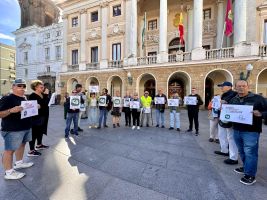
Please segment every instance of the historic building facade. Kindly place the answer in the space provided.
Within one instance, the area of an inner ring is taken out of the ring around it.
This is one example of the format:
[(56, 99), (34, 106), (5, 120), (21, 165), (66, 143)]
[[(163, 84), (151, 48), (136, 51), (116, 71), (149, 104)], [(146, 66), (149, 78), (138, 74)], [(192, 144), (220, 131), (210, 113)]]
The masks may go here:
[[(267, 96), (267, 69), (265, 60), (266, 56), (267, 28), (267, 3), (262, 0), (253, 1), (247, 0), (234, 0), (232, 10), (234, 17), (234, 31), (230, 38), (223, 35), (226, 4), (227, 0), (155, 0), (151, 1), (145, 0), (66, 0), (58, 5), (63, 11), (63, 28), (64, 32), (63, 47), (63, 63), (60, 78), (61, 93), (70, 92), (77, 82), (84, 84), (86, 90), (91, 85), (98, 85), (102, 88), (108, 88), (112, 96), (117, 89), (124, 95), (127, 90), (138, 91), (141, 96), (144, 90), (149, 90), (153, 97), (159, 87), (169, 96), (177, 90), (182, 97), (190, 93), (192, 87), (196, 87), (199, 93), (205, 100), (206, 104), (215, 93), (221, 93), (216, 85), (223, 81), (234, 81), (240, 79), (240, 72), (249, 73), (249, 82), (253, 91)], [(181, 45), (179, 32), (177, 26), (181, 12), (183, 16), (184, 34), (185, 43)]]
[(11, 88), (12, 82), (16, 77), (15, 68), (15, 61), (16, 55), (15, 48), (11, 46), (3, 44), (0, 43), (0, 96), (7, 95), (5, 94), (9, 93)]

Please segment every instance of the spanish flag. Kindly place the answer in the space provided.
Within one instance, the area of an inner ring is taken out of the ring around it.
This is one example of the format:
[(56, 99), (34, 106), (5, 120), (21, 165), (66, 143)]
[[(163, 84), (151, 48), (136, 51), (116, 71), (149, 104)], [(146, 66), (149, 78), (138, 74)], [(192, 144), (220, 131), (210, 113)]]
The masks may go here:
[(232, 6), (232, 0), (228, 0), (227, 3), (226, 13), (225, 20), (225, 34), (227, 37), (231, 36), (231, 35), (233, 32), (233, 21)]
[(180, 15), (180, 19), (178, 27), (180, 36), (180, 44), (184, 44), (184, 30), (183, 19), (183, 15), (181, 11)]

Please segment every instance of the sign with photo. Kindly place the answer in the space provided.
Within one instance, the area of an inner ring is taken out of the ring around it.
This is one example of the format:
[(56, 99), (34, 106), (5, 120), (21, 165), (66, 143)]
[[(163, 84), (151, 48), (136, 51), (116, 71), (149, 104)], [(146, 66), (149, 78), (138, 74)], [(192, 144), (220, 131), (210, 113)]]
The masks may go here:
[(168, 106), (172, 106), (177, 107), (179, 106), (179, 99), (168, 99)]
[(106, 106), (106, 98), (108, 97), (104, 96), (100, 96), (99, 99), (99, 106)]
[(155, 104), (165, 104), (165, 98), (163, 97), (155, 97), (154, 100)]
[(21, 107), (23, 107), (23, 110), (21, 112), (21, 119), (22, 119), (38, 115), (38, 107), (37, 100), (34, 100), (30, 101), (22, 101), (21, 103)]
[(130, 104), (130, 108), (135, 109), (140, 109), (140, 102), (138, 101), (131, 101)]
[(121, 97), (113, 97), (113, 107), (121, 107), (122, 102), (121, 101)]
[(245, 105), (236, 105), (226, 104), (222, 104), (221, 112), (220, 116), (220, 120), (225, 121), (234, 122), (239, 123), (252, 125), (253, 121), (253, 106)]
[(132, 99), (128, 98), (124, 98), (124, 107), (130, 107), (130, 100)]
[(95, 85), (97, 86), (89, 86), (89, 92), (92, 93), (99, 93), (99, 86)]
[(214, 96), (212, 100), (212, 108), (217, 109), (217, 110), (220, 109), (221, 105), (221, 100), (220, 96)]
[(197, 105), (197, 97), (191, 96), (185, 96), (184, 99), (184, 104), (187, 105)]
[(70, 109), (80, 109), (81, 103), (81, 96), (70, 96)]

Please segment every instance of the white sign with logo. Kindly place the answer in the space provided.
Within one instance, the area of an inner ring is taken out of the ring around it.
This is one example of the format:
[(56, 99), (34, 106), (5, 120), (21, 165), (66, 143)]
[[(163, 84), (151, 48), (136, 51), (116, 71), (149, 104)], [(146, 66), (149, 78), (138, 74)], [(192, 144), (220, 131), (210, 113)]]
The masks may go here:
[(140, 102), (138, 101), (131, 101), (130, 104), (130, 108), (135, 109), (139, 109), (140, 107)]
[(121, 97), (113, 97), (113, 107), (121, 107)]
[(197, 105), (197, 97), (191, 96), (185, 96), (184, 99), (184, 104), (187, 105)]
[(33, 100), (29, 101), (22, 101), (21, 103), (21, 107), (23, 107), (23, 110), (21, 112), (21, 119), (22, 119), (38, 115), (38, 105), (36, 100)]
[(124, 107), (130, 107), (130, 100), (132, 99), (128, 98), (124, 98)]
[(163, 97), (156, 97), (154, 98), (155, 104), (165, 104), (165, 98)]
[(168, 99), (168, 106), (172, 106), (177, 107), (179, 106), (179, 99)]
[(89, 92), (92, 93), (98, 93), (99, 91), (99, 86), (89, 86)]
[(222, 107), (220, 116), (220, 120), (225, 121), (234, 122), (239, 123), (252, 125), (253, 121), (253, 106), (245, 105), (236, 105), (226, 104), (222, 104)]
[(221, 100), (220, 96), (214, 96), (212, 100), (212, 108), (217, 109), (217, 110), (220, 109), (221, 105)]
[(80, 109), (81, 105), (81, 96), (70, 96), (70, 109)]
[(100, 96), (99, 99), (99, 106), (106, 106), (106, 96)]

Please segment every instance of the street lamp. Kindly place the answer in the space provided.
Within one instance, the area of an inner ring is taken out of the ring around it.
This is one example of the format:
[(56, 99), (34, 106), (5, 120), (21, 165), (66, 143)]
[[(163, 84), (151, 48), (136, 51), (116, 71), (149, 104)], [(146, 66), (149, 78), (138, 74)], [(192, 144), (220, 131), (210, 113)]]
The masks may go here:
[(127, 73), (128, 83), (130, 85), (132, 85), (133, 82), (133, 78), (130, 72)]
[(244, 80), (247, 81), (248, 77), (249, 79), (250, 74), (253, 69), (253, 65), (252, 64), (248, 64), (246, 67), (246, 69), (247, 73), (245, 77), (244, 72), (241, 72), (240, 75), (240, 80)]

